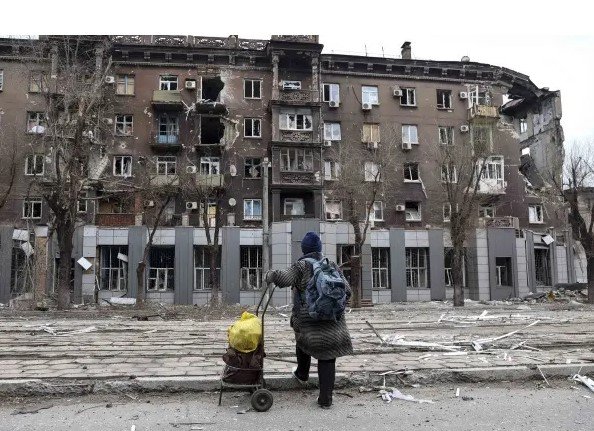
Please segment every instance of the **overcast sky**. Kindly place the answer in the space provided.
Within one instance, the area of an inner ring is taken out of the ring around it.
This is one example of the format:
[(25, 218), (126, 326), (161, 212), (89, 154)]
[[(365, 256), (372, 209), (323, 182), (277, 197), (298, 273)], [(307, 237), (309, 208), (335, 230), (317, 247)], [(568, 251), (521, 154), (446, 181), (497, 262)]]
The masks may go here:
[(0, 33), (8, 35), (43, 34), (168, 34), (218, 36), (237, 34), (243, 38), (269, 38), (271, 34), (319, 34), (325, 52), (372, 54), (398, 55), (403, 41), (411, 41), (413, 57), (419, 59), (458, 60), (466, 54), (471, 60), (509, 68), (528, 75), (537, 86), (562, 91), (563, 124), (567, 144), (579, 140), (594, 140), (594, 26), (592, 13), (585, 0), (534, 0), (481, 2), (468, 0), (417, 1), (371, 0), (357, 1), (301, 0), (297, 1), (233, 0), (220, 1), (190, 0), (167, 1), (141, 0), (88, 0), (84, 1), (50, 0), (28, 0), (24, 2), (5, 1), (0, 10)]

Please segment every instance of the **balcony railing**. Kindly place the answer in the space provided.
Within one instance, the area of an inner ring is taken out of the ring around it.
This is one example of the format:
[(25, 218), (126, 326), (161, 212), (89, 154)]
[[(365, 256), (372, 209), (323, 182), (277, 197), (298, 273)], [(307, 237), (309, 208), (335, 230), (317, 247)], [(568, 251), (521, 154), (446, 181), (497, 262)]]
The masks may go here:
[(182, 100), (181, 91), (153, 90), (152, 104), (157, 107), (177, 109), (181, 109), (184, 105)]
[(179, 185), (179, 177), (176, 175), (156, 175), (150, 178), (150, 183), (155, 186), (175, 186)]
[(481, 105), (473, 104), (469, 109), (469, 119), (477, 118), (491, 118), (498, 119), (499, 115), (497, 107), (493, 106)]
[(135, 214), (131, 213), (97, 213), (95, 218), (95, 222), (97, 226), (116, 227), (135, 226)]
[(481, 222), (480, 224), (484, 227), (507, 227), (512, 228), (519, 229), (519, 218), (515, 217), (509, 216), (505, 217), (481, 218)]
[(321, 183), (321, 177), (316, 179), (316, 175), (312, 172), (280, 172), (280, 184), (296, 184), (313, 185), (317, 185)]
[(282, 141), (295, 142), (307, 142), (312, 141), (313, 137), (313, 131), (284, 130), (280, 130), (280, 138)]
[(165, 148), (176, 148), (181, 146), (181, 142), (179, 134), (156, 134), (153, 138), (150, 145)]
[(495, 179), (481, 179), (479, 182), (478, 193), (496, 195), (500, 195), (506, 193), (507, 182), (503, 180)]
[(201, 186), (207, 187), (211, 187), (220, 188), (224, 186), (224, 175), (210, 175), (196, 174), (196, 183)]

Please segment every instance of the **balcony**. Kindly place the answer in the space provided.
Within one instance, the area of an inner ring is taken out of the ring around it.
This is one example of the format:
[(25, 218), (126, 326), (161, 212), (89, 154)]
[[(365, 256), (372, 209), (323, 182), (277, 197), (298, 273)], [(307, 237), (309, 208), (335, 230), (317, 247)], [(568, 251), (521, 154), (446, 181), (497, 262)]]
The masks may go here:
[(280, 130), (280, 140), (288, 142), (311, 142), (313, 139), (313, 132), (311, 131), (284, 130)]
[(477, 192), (482, 194), (497, 195), (502, 195), (506, 193), (507, 182), (502, 180), (496, 179), (484, 179), (484, 178), (479, 181), (478, 188)]
[(95, 217), (95, 223), (97, 226), (110, 227), (118, 227), (135, 226), (135, 214), (131, 213), (97, 213)]
[(208, 175), (196, 174), (196, 181), (197, 185), (205, 187), (220, 188), (224, 187), (224, 175)]
[(154, 186), (160, 187), (175, 186), (179, 186), (179, 177), (176, 175), (156, 175), (150, 178), (150, 184)]
[(280, 172), (280, 179), (279, 184), (283, 184), (306, 185), (321, 185), (321, 178), (319, 174), (317, 175), (313, 172)]
[(288, 214), (280, 214), (279, 217), (280, 221), (289, 221), (295, 219), (316, 218), (316, 215), (313, 213), (306, 213), (302, 214), (294, 214), (296, 215)]
[(179, 134), (158, 134), (153, 136), (151, 142), (151, 146), (154, 147), (164, 149), (170, 148), (171, 149), (177, 149), (181, 147), (181, 142)]
[(508, 216), (505, 217), (481, 218), (479, 223), (481, 227), (485, 227), (512, 228), (519, 229), (519, 218), (515, 217)]
[(499, 117), (498, 108), (493, 106), (481, 105), (474, 104), (473, 106), (469, 108), (469, 120), (476, 118), (485, 118), (498, 119)]
[(157, 108), (174, 110), (183, 109), (184, 105), (182, 100), (181, 91), (153, 90), (152, 105)]

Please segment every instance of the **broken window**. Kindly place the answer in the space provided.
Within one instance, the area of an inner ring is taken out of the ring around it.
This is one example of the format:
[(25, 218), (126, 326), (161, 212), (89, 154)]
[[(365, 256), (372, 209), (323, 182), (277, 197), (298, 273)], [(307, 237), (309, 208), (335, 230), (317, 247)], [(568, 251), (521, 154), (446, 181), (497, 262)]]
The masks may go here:
[(201, 126), (200, 131), (201, 141), (201, 145), (219, 145), (224, 135), (225, 126), (221, 122), (219, 117), (205, 116), (201, 116)]
[(340, 200), (325, 200), (325, 216), (326, 220), (342, 220), (342, 205)]
[(324, 83), (322, 87), (323, 92), (322, 93), (323, 95), (322, 100), (325, 102), (334, 102), (338, 104), (340, 101), (340, 93), (339, 88), (340, 90), (339, 84), (328, 83)]
[(486, 218), (494, 218), (495, 216), (495, 207), (493, 206), (480, 206), (479, 209), (479, 217)]
[(408, 221), (421, 221), (421, 204), (418, 202), (405, 202), (405, 220)]
[(176, 75), (161, 75), (160, 77), (159, 86), (160, 90), (169, 91), (174, 91), (178, 90), (178, 76)]
[(353, 245), (337, 244), (337, 263), (346, 279), (350, 282), (351, 276), (350, 259), (355, 253), (355, 246)]
[(200, 175), (220, 175), (220, 157), (201, 157), (200, 162)]
[[(453, 248), (448, 247), (444, 249), (444, 259), (445, 281), (445, 286), (449, 287), (453, 286), (452, 269), (453, 252)], [(462, 257), (462, 286), (466, 287), (466, 258), (464, 254)]]
[(339, 162), (332, 160), (325, 160), (324, 163), (324, 179), (328, 181), (337, 180), (339, 176), (340, 172), (340, 166)]
[(542, 205), (529, 205), (528, 210), (529, 208), (529, 223), (543, 223), (544, 221), (543, 213), (543, 209)]
[(389, 280), (389, 275), (390, 249), (382, 247), (372, 247), (372, 288), (377, 289), (387, 289), (390, 287)]
[(304, 200), (301, 198), (285, 198), (283, 204), (283, 214), (286, 215), (297, 216), (301, 216), (305, 215), (305, 209)]
[(402, 127), (402, 143), (418, 144), (418, 130), (417, 125), (403, 124)]
[(208, 199), (200, 203), (200, 214), (199, 223), (200, 227), (204, 227), (204, 215), (206, 210), (206, 215), (208, 226), (213, 228), (216, 227), (217, 207), (217, 202), (213, 199)]
[(244, 79), (244, 98), (249, 99), (261, 99), (261, 79)]
[(406, 163), (405, 162), (403, 171), (404, 173), (404, 181), (418, 181), (420, 180), (418, 163)]
[(336, 122), (324, 122), (324, 140), (329, 141), (341, 141), (341, 127), (340, 123)]
[(263, 286), (262, 275), (262, 246), (241, 246), (240, 250), (241, 260), (240, 282), (241, 290), (258, 290)]
[(160, 114), (158, 121), (158, 128), (159, 128), (157, 140), (159, 144), (177, 144), (179, 135), (179, 119), (176, 115), (164, 114)]
[(521, 134), (526, 133), (528, 129), (528, 127), (527, 118), (525, 117), (519, 119), (519, 130)]
[(244, 220), (261, 220), (262, 216), (262, 203), (261, 199), (244, 199)]
[(446, 90), (438, 89), (437, 92), (437, 108), (440, 109), (451, 109), (452, 107), (452, 91), (450, 90)]
[(34, 261), (30, 242), (13, 241), (12, 253), (11, 260), (12, 260), (11, 265), (10, 293), (12, 297), (15, 297), (31, 291), (33, 286), (34, 265)]
[(31, 73), (30, 77), (29, 88), (29, 92), (34, 93), (44, 92), (48, 90), (47, 79), (47, 74), (40, 71), (36, 71)]
[(44, 173), (44, 155), (40, 154), (31, 154), (26, 157), (25, 166), (25, 175), (30, 176), (42, 176)]
[(300, 149), (292, 149), (286, 148), (280, 150), (281, 166), (281, 171), (313, 171), (313, 154), (312, 150)]
[(223, 89), (224, 85), (220, 77), (207, 78), (203, 77), (202, 80), (202, 99), (205, 100), (216, 102), (220, 101), (220, 93)]
[(380, 221), (384, 221), (384, 203), (381, 201), (374, 201), (372, 206), (370, 210), (369, 219), (369, 221), (374, 221), (372, 222)]
[(473, 85), (468, 87), (468, 97), (469, 107), (475, 105), (492, 106), (492, 98), (489, 90), (485, 87), (478, 85)]
[(454, 143), (454, 127), (452, 126), (440, 126), (438, 127), (439, 133), (439, 143), (443, 145), (453, 145)]
[(362, 103), (366, 103), (374, 105), (379, 105), (378, 87), (376, 86), (362, 86)]
[(493, 140), (492, 133), (492, 129), (490, 125), (482, 124), (472, 124), (470, 128), (471, 136), (471, 141), (474, 151), (480, 154), (492, 151), (492, 146)]
[(457, 183), (457, 171), (456, 167), (451, 164), (445, 164), (441, 166), (441, 181), (445, 183)]
[(365, 181), (372, 182), (376, 182), (380, 181), (380, 165), (374, 162), (373, 162), (368, 161), (364, 163), (364, 177)]
[(427, 274), (428, 270), (428, 256), (427, 249), (423, 248), (406, 248), (405, 256), (406, 262), (406, 287), (412, 289), (427, 288), (429, 287)]
[(158, 156), (156, 160), (156, 171), (157, 175), (162, 175), (166, 176), (171, 175), (176, 175), (176, 166), (177, 160), (176, 156)]
[(362, 130), (362, 142), (365, 143), (380, 142), (380, 125), (373, 123), (364, 123)]
[(544, 248), (535, 248), (534, 252), (535, 266), (535, 270), (536, 286), (551, 286), (551, 274), (550, 267), (549, 250)]
[(486, 161), (483, 168), (482, 177), (483, 180), (492, 180), (497, 182), (502, 183), (504, 179), (504, 158), (501, 156), (490, 156)]
[(279, 118), (279, 128), (282, 130), (312, 130), (312, 119), (311, 110), (306, 108), (298, 108), (294, 109), (284, 109), (280, 111)]
[(135, 89), (134, 90), (135, 84), (135, 79), (134, 75), (125, 74), (121, 74), (116, 77), (117, 86), (116, 84), (116, 94), (121, 95), (134, 95)]
[(28, 198), (23, 201), (22, 212), (22, 219), (41, 219), (42, 215), (42, 198)]
[(496, 257), (495, 261), (496, 267), (495, 266), (496, 284), (498, 286), (513, 286), (511, 275), (512, 275), (511, 268), (511, 257)]
[(130, 177), (132, 174), (132, 156), (114, 156), (113, 163), (113, 175), (116, 176)]
[(403, 106), (416, 106), (416, 92), (415, 88), (402, 88), (402, 95), (400, 99), (400, 105)]
[(46, 120), (46, 116), (44, 112), (27, 112), (27, 132), (29, 133), (40, 134), (44, 133), (45, 129), (47, 126)]
[(131, 136), (133, 133), (133, 115), (123, 115), (119, 114), (121, 115), (116, 115), (115, 129), (116, 135), (123, 136)]
[(442, 208), (443, 220), (445, 222), (449, 222), (451, 219), (451, 204), (449, 203), (444, 203)]
[(261, 178), (262, 174), (262, 165), (261, 158), (246, 158), (244, 165), (244, 178)]
[(127, 289), (128, 251), (128, 246), (100, 246), (100, 283), (101, 289), (106, 290), (122, 291)]
[(174, 285), (175, 251), (175, 246), (151, 246), (149, 253), (149, 274), (147, 291), (159, 291), (174, 290)]
[[(194, 290), (202, 291), (203, 290), (209, 289), (210, 269), (210, 251), (209, 247), (203, 246), (196, 246), (194, 249), (194, 267), (195, 271), (194, 286)], [(217, 253), (216, 266), (216, 280), (220, 280), (221, 253), (219, 245), (219, 252)]]
[(261, 138), (261, 118), (244, 118), (244, 137), (254, 137)]

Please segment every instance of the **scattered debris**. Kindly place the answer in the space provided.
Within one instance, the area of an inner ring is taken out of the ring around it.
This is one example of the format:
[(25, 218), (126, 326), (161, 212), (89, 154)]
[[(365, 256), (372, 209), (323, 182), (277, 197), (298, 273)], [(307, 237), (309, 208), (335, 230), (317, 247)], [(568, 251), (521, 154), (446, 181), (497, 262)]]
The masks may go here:
[(460, 396), (460, 388), (458, 388), (457, 387), (455, 396), (458, 397)]
[(335, 392), (335, 394), (345, 396), (349, 398), (353, 398), (353, 395), (350, 394), (345, 392)]
[(394, 399), (397, 399), (419, 403), (434, 403), (434, 401), (430, 400), (421, 399), (417, 399), (411, 395), (407, 395), (403, 394), (397, 389), (393, 388), (391, 392), (384, 390), (380, 390), (380, 394), (383, 400), (389, 403)]
[(253, 410), (252, 409), (250, 406), (249, 408), (248, 408), (241, 410), (237, 411), (237, 414), (245, 414)]
[(594, 380), (593, 380), (586, 376), (583, 376), (579, 374), (575, 374), (572, 379), (575, 381), (581, 382), (582, 383), (586, 386), (593, 392), (594, 392)]
[(55, 329), (48, 325), (43, 325), (35, 329), (39, 331), (43, 331), (55, 336), (67, 336), (78, 335), (97, 331), (97, 327), (93, 326), (76, 330), (69, 331), (63, 332), (59, 332)]
[(436, 343), (419, 341), (405, 341), (404, 337), (396, 334), (396, 335), (389, 336), (384, 339), (384, 343), (394, 346), (404, 347), (419, 348), (425, 349), (429, 348), (433, 350), (443, 350), (451, 352), (457, 351), (462, 348), (460, 346), (446, 345)]
[(538, 365), (537, 368), (544, 380), (546, 384), (550, 387), (551, 387), (551, 386), (546, 377)]
[(382, 344), (384, 343), (384, 339), (378, 332), (371, 323), (367, 320), (365, 320), (365, 323), (371, 328), (374, 333), (380, 340)]
[(519, 329), (500, 336), (492, 338), (481, 339), (475, 341), (481, 344), (493, 343), (495, 341), (501, 340), (501, 339), (509, 337), (530, 327), (535, 325), (541, 321), (537, 320), (524, 327)]
[(105, 301), (113, 305), (135, 305), (136, 303), (136, 298), (120, 297), (112, 297)]
[(171, 423), (169, 424), (175, 428), (177, 428), (181, 426), (191, 426), (210, 425), (215, 425), (215, 422), (179, 422), (175, 423)]
[(462, 396), (462, 400), (465, 401), (470, 401), (474, 400), (474, 398), (470, 396)]
[(23, 407), (14, 411), (11, 415), (28, 414), (35, 414), (39, 412), (40, 410), (49, 409), (55, 406), (53, 405), (55, 404), (47, 403), (46, 404), (42, 404), (34, 406)]

